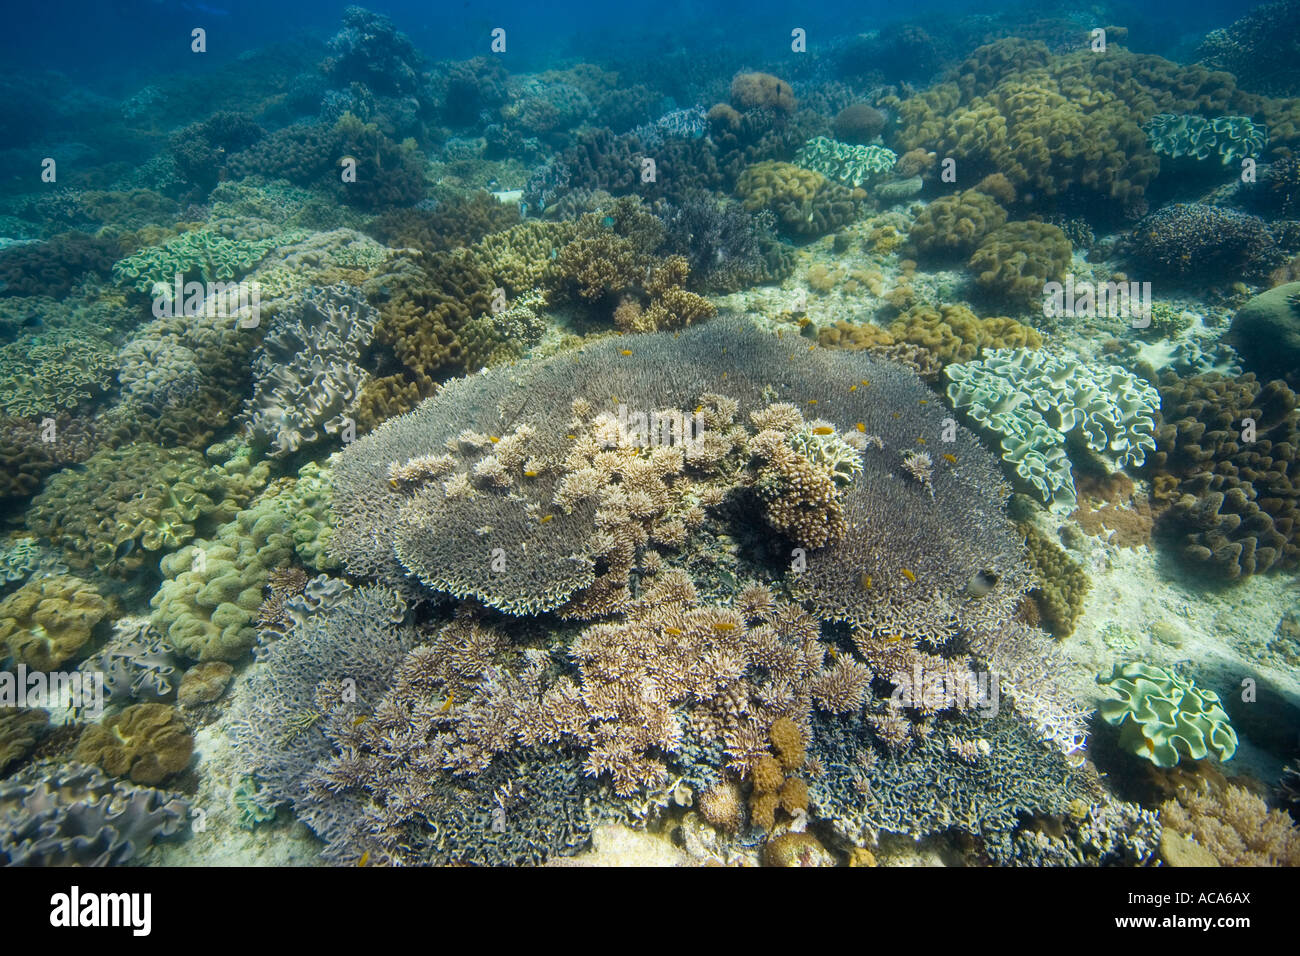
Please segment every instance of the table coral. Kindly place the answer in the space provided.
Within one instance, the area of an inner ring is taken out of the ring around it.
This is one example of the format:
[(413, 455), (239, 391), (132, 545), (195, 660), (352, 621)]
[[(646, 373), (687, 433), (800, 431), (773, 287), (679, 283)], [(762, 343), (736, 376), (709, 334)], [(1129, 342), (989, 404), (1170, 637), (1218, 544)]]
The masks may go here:
[(94, 627), (110, 613), (110, 605), (90, 583), (72, 576), (58, 575), (31, 581), (0, 603), (0, 638), (15, 661), (41, 671), (53, 670), (74, 657), (91, 638)]

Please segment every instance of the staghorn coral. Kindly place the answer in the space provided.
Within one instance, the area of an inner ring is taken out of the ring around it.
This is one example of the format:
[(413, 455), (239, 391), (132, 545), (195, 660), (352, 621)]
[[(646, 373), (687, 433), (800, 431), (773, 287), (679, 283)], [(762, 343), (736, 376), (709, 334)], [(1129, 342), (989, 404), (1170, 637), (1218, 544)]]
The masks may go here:
[(101, 723), (86, 725), (74, 752), (75, 760), (99, 765), (109, 776), (128, 777), (136, 784), (156, 785), (185, 769), (193, 752), (194, 741), (175, 708), (159, 703), (140, 703), (128, 707), (116, 715), (104, 718)]
[[(1260, 385), (1252, 372), (1235, 379), (1211, 372), (1182, 379), (1167, 371), (1160, 380), (1164, 415), (1153, 463), (1155, 477), (1173, 485), (1172, 506), (1157, 520), (1157, 532), (1175, 537), (1181, 559), (1229, 580), (1295, 565), (1298, 556), (1295, 515), (1300, 496), (1293, 476), (1300, 439), (1300, 417), (1296, 395), (1279, 380)], [(1256, 422), (1256, 441), (1241, 441), (1245, 419)]]
[(999, 436), (1005, 460), (1053, 511), (1073, 511), (1077, 499), (1066, 448), (1094, 457), (1110, 471), (1144, 462), (1147, 452), (1155, 449), (1155, 417), (1161, 406), (1160, 394), (1150, 385), (1116, 366), (1086, 366), (1059, 356), (1028, 351), (991, 349), (981, 361), (947, 366), (945, 373), (950, 382), (947, 392), (953, 405)]
[(54, 670), (73, 657), (90, 640), (95, 626), (110, 613), (110, 605), (90, 583), (72, 576), (57, 575), (33, 580), (0, 602), (0, 641), (4, 642), (7, 655), (31, 668), (44, 671)]
[(244, 423), (258, 445), (269, 445), (271, 458), (285, 457), (329, 435), (337, 435), (352, 418), (358, 395), (369, 376), (360, 363), (373, 335), (377, 314), (357, 289), (343, 284), (306, 291), (273, 319), (253, 360), (254, 391), (245, 404)]
[(1005, 209), (986, 193), (976, 189), (968, 189), (960, 193), (940, 197), (927, 204), (916, 217), (907, 235), (910, 248), (916, 255), (929, 258), (969, 256), (988, 234), (1006, 223), (1007, 215)]
[(1098, 675), (1097, 681), (1118, 695), (1118, 699), (1104, 700), (1099, 713), (1107, 722), (1120, 728), (1120, 747), (1161, 767), (1174, 767), (1183, 758), (1201, 760), (1211, 753), (1222, 762), (1232, 758), (1238, 746), (1237, 736), (1216, 694), (1200, 688), (1171, 670), (1140, 662), (1116, 663), (1109, 677)]
[(1039, 222), (1012, 222), (995, 228), (982, 239), (969, 261), (968, 266), (976, 275), (976, 284), (996, 297), (1028, 307), (1041, 304), (1044, 284), (1062, 279), (1071, 262), (1071, 248), (1069, 240), (1058, 226)]
[(176, 834), (184, 827), (190, 808), (188, 801), (178, 795), (145, 787), (136, 787), (105, 777), (97, 768), (76, 763), (53, 767), (36, 767), (0, 784), (0, 861), (12, 866), (101, 866), (126, 864), (156, 840)]

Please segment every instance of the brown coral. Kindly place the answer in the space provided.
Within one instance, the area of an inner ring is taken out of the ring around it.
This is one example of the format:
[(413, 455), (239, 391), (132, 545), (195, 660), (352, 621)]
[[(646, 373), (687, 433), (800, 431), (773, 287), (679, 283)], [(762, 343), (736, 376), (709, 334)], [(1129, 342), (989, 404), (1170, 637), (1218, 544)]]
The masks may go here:
[(97, 764), (112, 776), (129, 776), (132, 781), (146, 785), (156, 785), (188, 767), (194, 741), (175, 708), (159, 703), (144, 703), (134, 705), (98, 724), (87, 725), (73, 755), (76, 759)]
[(792, 90), (788, 83), (770, 74), (758, 72), (738, 74), (732, 81), (730, 93), (731, 104), (738, 110), (769, 109), (782, 113), (789, 113), (793, 111), (795, 102)]
[(110, 613), (110, 605), (89, 583), (73, 576), (51, 576), (31, 581), (0, 603), (0, 639), (15, 660), (42, 671), (53, 670), (73, 657), (89, 640), (95, 626)]

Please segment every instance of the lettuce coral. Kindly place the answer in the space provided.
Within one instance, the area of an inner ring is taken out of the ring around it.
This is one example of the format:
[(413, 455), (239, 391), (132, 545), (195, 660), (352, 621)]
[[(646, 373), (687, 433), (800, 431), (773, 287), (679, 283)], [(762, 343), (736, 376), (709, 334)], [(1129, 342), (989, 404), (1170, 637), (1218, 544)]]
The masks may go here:
[(804, 145), (795, 156), (795, 163), (808, 169), (812, 169), (845, 186), (857, 188), (878, 178), (892, 170), (897, 161), (897, 156), (893, 151), (881, 146), (871, 145), (866, 146), (843, 143), (823, 137), (816, 137)]
[(1238, 165), (1243, 158), (1261, 159), (1268, 142), (1267, 129), (1246, 117), (1238, 116), (1224, 116), (1208, 119), (1195, 115), (1162, 113), (1153, 116), (1143, 127), (1155, 152), (1175, 158), (1188, 157), (1197, 161), (1215, 157), (1222, 166)]
[(1216, 693), (1198, 688), (1194, 683), (1165, 668), (1140, 662), (1116, 663), (1110, 677), (1098, 676), (1097, 681), (1118, 695), (1118, 699), (1102, 701), (1100, 715), (1109, 723), (1120, 728), (1120, 747), (1161, 767), (1174, 767), (1183, 758), (1199, 760), (1211, 754), (1224, 761), (1233, 757), (1238, 745), (1237, 736)]
[(1067, 453), (1067, 437), (1102, 461), (1109, 470), (1144, 463), (1147, 452), (1155, 449), (1155, 418), (1160, 408), (1160, 396), (1156, 389), (1117, 366), (1088, 366), (1060, 356), (1020, 349), (995, 349), (979, 361), (948, 366), (944, 371), (950, 382), (947, 391), (951, 404), (1000, 437), (1004, 460), (1053, 510), (1068, 513), (1075, 508), (1076, 494)]

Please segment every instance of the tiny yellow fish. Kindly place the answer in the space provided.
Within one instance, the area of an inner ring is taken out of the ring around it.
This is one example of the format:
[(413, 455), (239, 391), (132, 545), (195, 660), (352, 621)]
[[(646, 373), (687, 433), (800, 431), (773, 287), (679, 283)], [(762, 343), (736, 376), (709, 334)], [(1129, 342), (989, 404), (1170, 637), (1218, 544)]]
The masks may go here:
[(370, 851), (366, 850), (362, 855), (359, 860), (357, 864), (360, 867), (364, 867), (368, 864), (370, 857)]
[(891, 413), (893, 418), (897, 419), (901, 417), (901, 413), (896, 412), (892, 412), (894, 413)]
[(611, 401), (616, 404), (620, 403), (619, 402), (619, 399), (615, 396), (611, 396)]
[(703, 405), (700, 405), (695, 408), (694, 413), (695, 414), (697, 415), (701, 413), (703, 409)]
[(949, 453), (945, 453), (942, 457), (951, 464), (956, 464), (957, 460), (953, 454)]
[(811, 344), (808, 346), (808, 350), (811, 351), (815, 349), (816, 345), (815, 344)]
[(915, 583), (916, 579), (914, 572), (907, 568), (902, 568), (901, 572), (906, 579), (911, 583)]
[(928, 404), (928, 400), (921, 399), (919, 402), (920, 405), (926, 405)]
[(829, 435), (834, 433), (834, 429), (828, 426), (818, 426), (812, 430), (814, 435)]
[(917, 437), (916, 442), (923, 445), (926, 444), (926, 440), (922, 437)]
[(494, 444), (500, 442), (500, 438), (497, 436), (493, 436), (488, 436), (490, 442)]
[(860, 384), (865, 387), (870, 385), (869, 381), (864, 379), (865, 380), (861, 380)]
[(885, 638), (886, 642), (895, 643), (903, 640), (902, 635), (893, 634), (895, 635), (890, 635)]
[(537, 477), (539, 473), (535, 470), (524, 470), (524, 476), (531, 478)]
[(355, 727), (359, 726), (367, 720), (367, 715), (362, 714), (356, 717), (352, 722), (352, 726)]
[(859, 585), (861, 590), (865, 591), (871, 589), (873, 582), (872, 575), (863, 572), (859, 577)]
[(729, 621), (718, 621), (713, 624), (715, 630), (724, 631), (731, 631), (735, 629), (737, 625), (733, 622)]
[(783, 330), (777, 330), (777, 335), (778, 339), (782, 338), (783, 336)]
[(675, 636), (680, 636), (683, 632), (678, 628), (670, 626), (666, 626), (664, 629), (665, 633)]
[(633, 354), (632, 350), (626, 349), (621, 350), (621, 354), (625, 356), (629, 356)]
[(838, 660), (839, 652), (837, 648), (833, 646), (828, 648), (828, 653), (832, 660)]
[(857, 422), (855, 426), (856, 430), (860, 433), (865, 433), (866, 429), (865, 424), (861, 422)]
[(810, 399), (809, 401), (808, 399), (808, 404), (813, 405), (814, 405), (818, 404), (818, 400), (814, 399)]
[(727, 372), (723, 372), (722, 377), (723, 380), (725, 380), (729, 377)]
[(554, 514), (547, 514), (540, 519), (539, 523), (544, 524), (548, 522), (554, 518)]
[(567, 439), (572, 440), (576, 440), (577, 435), (571, 434), (567, 434)]
[(856, 385), (852, 385), (849, 390), (851, 393), (856, 391), (859, 387)]
[(390, 487), (396, 489), (399, 487), (399, 482), (394, 478), (390, 478), (389, 481)]
[(440, 706), (438, 713), (446, 713), (452, 708), (454, 701), (454, 692), (449, 690), (447, 700)]

